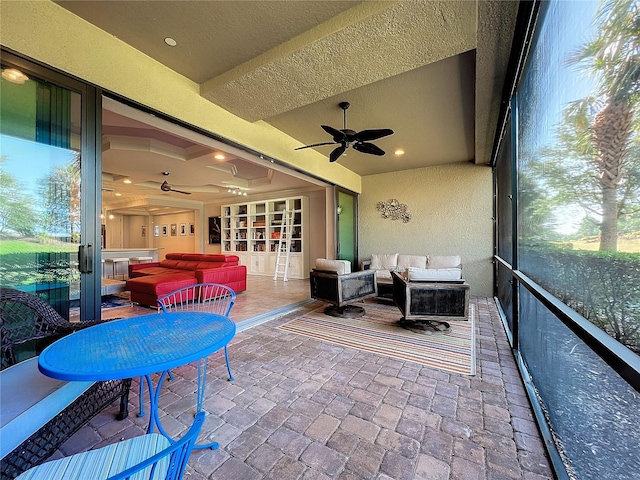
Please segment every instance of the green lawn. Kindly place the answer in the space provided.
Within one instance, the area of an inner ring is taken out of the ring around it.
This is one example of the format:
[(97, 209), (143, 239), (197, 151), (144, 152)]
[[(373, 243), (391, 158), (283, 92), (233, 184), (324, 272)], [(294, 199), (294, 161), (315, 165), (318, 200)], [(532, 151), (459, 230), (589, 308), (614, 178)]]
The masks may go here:
[[(640, 253), (640, 238), (631, 239), (623, 238), (618, 238), (618, 252), (635, 253)], [(599, 248), (599, 241), (588, 239), (586, 240), (575, 240), (568, 242), (572, 244), (574, 250), (580, 250), (597, 251)]]
[(57, 242), (49, 243), (42, 243), (37, 241), (15, 240), (4, 240), (0, 240), (0, 254), (28, 253), (49, 252), (76, 252), (78, 248), (77, 244)]

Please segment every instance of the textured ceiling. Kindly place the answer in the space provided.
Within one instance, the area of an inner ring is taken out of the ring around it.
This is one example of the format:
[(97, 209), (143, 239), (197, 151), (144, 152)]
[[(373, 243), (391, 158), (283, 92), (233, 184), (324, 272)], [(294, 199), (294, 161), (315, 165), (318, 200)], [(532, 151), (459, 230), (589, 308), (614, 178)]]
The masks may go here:
[[(337, 104), (341, 101), (351, 102), (346, 121), (350, 129), (391, 128), (396, 134), (374, 142), (389, 153), (381, 158), (349, 150), (338, 162), (361, 175), (463, 161), (489, 162), (518, 2), (471, 0), (375, 2), (311, 1), (57, 1), (55, 2), (199, 84), (202, 96), (249, 122), (264, 120), (304, 144), (331, 141), (319, 125), (324, 124), (342, 129), (342, 113)], [(165, 36), (175, 38), (178, 46), (170, 47), (164, 43)], [(397, 147), (407, 151), (403, 158), (392, 155)], [(317, 147), (318, 151), (328, 156), (333, 147)]]
[[(201, 85), (201, 94), (215, 103), (249, 121), (263, 119), (412, 70), (421, 66), (473, 49), (475, 45), (475, 3), (466, 1), (430, 2), (401, 2), (382, 8), (380, 3), (366, 2), (349, 10), (309, 31), (228, 72)], [(259, 102), (262, 97), (268, 97), (270, 102)]]

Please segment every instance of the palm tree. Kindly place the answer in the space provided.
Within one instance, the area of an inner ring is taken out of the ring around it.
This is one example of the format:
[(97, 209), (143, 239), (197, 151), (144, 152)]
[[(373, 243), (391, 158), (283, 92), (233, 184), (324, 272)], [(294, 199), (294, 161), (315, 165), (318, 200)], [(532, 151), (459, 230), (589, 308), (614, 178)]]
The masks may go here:
[(618, 219), (620, 215), (617, 198), (619, 188), (624, 179), (625, 163), (628, 159), (631, 141), (634, 130), (634, 116), (640, 94), (640, 3), (636, 0), (613, 0), (602, 3), (598, 12), (599, 30), (595, 39), (583, 46), (576, 56), (571, 59), (571, 63), (578, 64), (590, 72), (597, 74), (598, 84), (598, 98), (594, 101), (584, 100), (585, 105), (577, 108), (587, 108), (586, 104), (598, 110), (589, 129), (591, 143), (595, 151), (595, 164), (598, 182), (602, 193), (602, 220), (600, 226), (601, 237), (600, 250), (609, 251), (617, 251)]
[[(540, 160), (531, 162), (530, 168), (534, 177), (543, 179), (546, 190), (546, 200), (550, 207), (580, 206), (586, 216), (585, 220), (597, 228), (598, 234), (602, 225), (603, 209), (602, 174), (594, 175), (594, 168), (599, 171), (600, 158), (593, 142), (592, 126), (600, 110), (596, 108), (584, 108), (597, 106), (598, 102), (593, 97), (569, 104), (564, 110), (562, 120), (559, 124), (551, 146), (542, 149)], [(624, 161), (619, 166), (619, 180), (616, 187), (615, 210), (617, 214), (617, 230), (621, 230), (620, 219), (635, 217), (640, 211), (640, 135), (632, 136), (628, 149), (625, 153)], [(631, 128), (637, 129), (637, 121)]]

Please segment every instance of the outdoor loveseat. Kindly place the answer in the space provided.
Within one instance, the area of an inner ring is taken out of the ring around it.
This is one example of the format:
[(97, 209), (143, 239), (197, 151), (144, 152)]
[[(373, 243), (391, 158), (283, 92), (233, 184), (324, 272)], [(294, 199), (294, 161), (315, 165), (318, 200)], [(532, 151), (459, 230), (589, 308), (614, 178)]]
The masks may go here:
[(422, 281), (444, 282), (449, 281), (459, 282), (462, 278), (462, 266), (460, 256), (456, 255), (447, 256), (439, 255), (412, 255), (394, 253), (390, 254), (373, 254), (371, 258), (360, 262), (360, 270), (372, 270), (376, 272), (376, 280), (379, 297), (393, 298), (393, 281), (391, 272), (406, 273), (408, 268), (420, 273)]

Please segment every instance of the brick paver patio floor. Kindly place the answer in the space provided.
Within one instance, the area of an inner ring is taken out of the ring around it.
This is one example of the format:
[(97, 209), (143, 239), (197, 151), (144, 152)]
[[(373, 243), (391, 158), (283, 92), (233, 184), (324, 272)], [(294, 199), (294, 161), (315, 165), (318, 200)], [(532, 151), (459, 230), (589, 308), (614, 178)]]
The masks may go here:
[[(514, 479), (537, 480), (554, 478), (493, 299), (476, 297), (471, 300), (476, 306), (476, 351), (477, 371), (475, 376), (458, 375), (285, 332), (274, 327), (288, 320), (282, 317), (239, 332), (229, 346), (229, 356), (236, 381), (228, 383), (222, 354), (211, 357), (204, 409), (209, 412), (200, 440), (214, 439), (220, 443), (220, 449), (193, 451), (185, 478), (191, 480), (214, 479), (346, 479), (476, 479), (491, 480)], [(56, 456), (71, 454), (144, 433), (146, 418), (137, 418), (137, 380), (133, 380), (130, 417), (123, 421), (113, 420), (117, 406), (108, 409), (66, 442)], [(175, 379), (165, 384), (160, 406), (166, 431), (178, 436), (188, 428), (195, 410), (195, 366), (186, 366), (172, 371)]]

